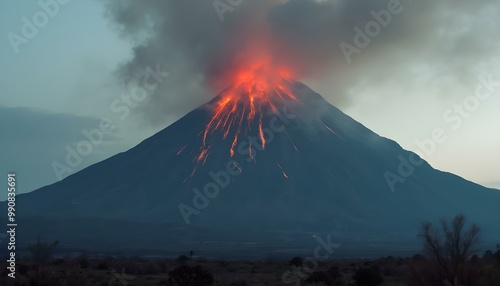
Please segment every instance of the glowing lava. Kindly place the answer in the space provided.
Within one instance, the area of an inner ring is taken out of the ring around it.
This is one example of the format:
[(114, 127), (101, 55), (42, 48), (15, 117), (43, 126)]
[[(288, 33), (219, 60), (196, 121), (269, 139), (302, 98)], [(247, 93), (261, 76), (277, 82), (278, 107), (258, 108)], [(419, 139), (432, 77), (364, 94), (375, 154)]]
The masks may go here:
[(283, 177), (287, 179), (289, 178), (285, 171), (283, 169), (281, 165), (277, 160), (276, 162), (282, 173)]
[(196, 160), (204, 164), (210, 152), (210, 141), (209, 137), (217, 131), (221, 132), (223, 141), (227, 139), (231, 140), (231, 146), (228, 152), (232, 158), (235, 153), (235, 148), (242, 133), (248, 131), (253, 132), (258, 135), (262, 149), (266, 148), (266, 141), (264, 136), (262, 119), (263, 115), (266, 111), (277, 111), (276, 103), (286, 100), (297, 100), (293, 93), (288, 87), (287, 82), (290, 81), (290, 73), (285, 69), (279, 69), (274, 67), (267, 61), (262, 61), (250, 64), (246, 69), (235, 73), (233, 83), (229, 88), (222, 92), (215, 105), (212, 117), (202, 133), (203, 134), (202, 145)]
[(331, 133), (336, 136), (340, 138), (340, 137), (337, 133), (332, 130), (332, 128), (331, 128), (320, 119), (319, 120), (326, 129)]

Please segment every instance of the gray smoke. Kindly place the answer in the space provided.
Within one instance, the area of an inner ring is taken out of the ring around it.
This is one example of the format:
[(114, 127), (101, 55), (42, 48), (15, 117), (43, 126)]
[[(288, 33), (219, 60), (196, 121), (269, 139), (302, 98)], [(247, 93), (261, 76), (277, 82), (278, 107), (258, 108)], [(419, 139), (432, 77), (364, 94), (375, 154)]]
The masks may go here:
[[(298, 74), (296, 79), (312, 83), (314, 88), (340, 107), (356, 100), (348, 97), (350, 88), (362, 82), (366, 85), (377, 82), (403, 80), (412, 85), (416, 66), (432, 67), (436, 77), (446, 74), (462, 84), (475, 79), (471, 72), (498, 49), (499, 23), (491, 21), (499, 9), (499, 0), (468, 1), (464, 0), (447, 1), (415, 0), (280, 0), (189, 0), (139, 1), (125, 0), (121, 1), (105, 1), (107, 16), (118, 28), (121, 34), (135, 44), (132, 59), (121, 66), (118, 74), (125, 83), (133, 80), (148, 65), (153, 67), (159, 64), (163, 70), (171, 73), (167, 81), (156, 90), (143, 109), (153, 123), (165, 123), (167, 119), (178, 118), (190, 110), (208, 101), (228, 84), (224, 76), (238, 64), (237, 59), (252, 41), (274, 40), (268, 45), (275, 61), (292, 63)], [(359, 27), (364, 31), (367, 23), (374, 20), (373, 14), (388, 9), (388, 5), (399, 5), (400, 13), (391, 15), (390, 23), (371, 39), (368, 46), (351, 55), (351, 63), (347, 61), (339, 45), (344, 42), (354, 47), (355, 27)]]

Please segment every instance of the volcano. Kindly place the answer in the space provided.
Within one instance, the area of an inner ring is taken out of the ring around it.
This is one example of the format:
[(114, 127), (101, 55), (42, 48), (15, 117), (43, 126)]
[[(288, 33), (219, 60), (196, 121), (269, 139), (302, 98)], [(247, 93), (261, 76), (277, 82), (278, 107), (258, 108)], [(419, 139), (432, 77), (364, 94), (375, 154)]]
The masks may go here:
[(304, 84), (291, 80), (285, 75), (280, 75), (280, 80), (270, 86), (268, 81), (249, 82), (244, 75), (237, 85), (229, 87), (211, 101), (189, 113), (179, 120), (133, 148), (89, 167), (56, 183), (18, 197), (18, 222), (23, 226), (19, 239), (32, 242), (39, 233), (72, 246), (99, 249), (123, 248), (128, 249), (195, 249), (215, 253), (242, 253), (246, 251), (290, 249), (294, 250), (315, 245), (310, 239), (315, 234), (330, 234), (347, 249), (355, 243), (366, 245), (374, 241), (391, 245), (397, 240), (403, 245), (413, 242), (423, 220), (434, 220), (462, 213), (483, 227), (486, 241), (498, 239), (500, 218), (491, 215), (500, 202), (500, 191), (486, 188), (449, 173), (436, 170), (417, 155), (404, 149), (395, 142), (374, 133), (330, 104)]

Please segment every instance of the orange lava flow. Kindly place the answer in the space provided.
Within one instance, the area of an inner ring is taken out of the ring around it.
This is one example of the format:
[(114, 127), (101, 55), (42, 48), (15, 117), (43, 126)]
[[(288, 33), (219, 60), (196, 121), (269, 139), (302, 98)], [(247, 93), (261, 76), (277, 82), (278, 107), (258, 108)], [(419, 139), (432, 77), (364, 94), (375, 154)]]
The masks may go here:
[(337, 133), (332, 130), (332, 128), (331, 128), (327, 125), (321, 120), (319, 120), (328, 131), (336, 136), (340, 138), (340, 137)]
[(286, 69), (274, 67), (268, 60), (260, 60), (250, 64), (245, 68), (234, 73), (231, 80), (233, 84), (221, 94), (215, 105), (211, 119), (204, 129), (203, 134), (202, 145), (196, 160), (204, 164), (210, 153), (210, 137), (217, 131), (219, 131), (223, 140), (230, 140), (231, 146), (228, 152), (232, 158), (235, 154), (235, 149), (239, 140), (243, 133), (248, 134), (252, 131), (260, 140), (260, 146), (264, 150), (266, 146), (266, 142), (263, 129), (263, 113), (269, 110), (273, 112), (277, 110), (276, 103), (285, 100), (297, 100), (293, 93), (288, 87), (286, 82), (290, 80), (290, 73)]
[(289, 178), (285, 171), (284, 171), (282, 167), (278, 161), (276, 161), (276, 162), (282, 173), (283, 177), (287, 179)]

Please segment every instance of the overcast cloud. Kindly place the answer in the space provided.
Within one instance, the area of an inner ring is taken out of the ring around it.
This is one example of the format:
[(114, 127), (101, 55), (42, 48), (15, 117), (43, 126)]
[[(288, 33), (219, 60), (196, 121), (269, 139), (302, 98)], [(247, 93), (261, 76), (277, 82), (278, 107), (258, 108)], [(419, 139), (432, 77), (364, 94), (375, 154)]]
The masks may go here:
[[(222, 14), (224, 22), (219, 19), (213, 1), (198, 0), (176, 1), (130, 1), (106, 1), (108, 18), (120, 29), (120, 34), (135, 43), (133, 58), (124, 64), (119, 75), (126, 81), (132, 78), (146, 66), (158, 63), (167, 65), (173, 76), (172, 83), (158, 90), (145, 110), (156, 123), (163, 122), (161, 118), (166, 114), (179, 116), (203, 103), (228, 84), (227, 82), (214, 82), (235, 65), (239, 54), (244, 51), (249, 42), (267, 37), (277, 40), (278, 44), (269, 46), (277, 62), (291, 62), (297, 69), (299, 80), (312, 80), (329, 77), (329, 84), (318, 89), (330, 91), (323, 95), (333, 100), (336, 105), (344, 107), (352, 101), (348, 89), (360, 84), (370, 85), (390, 80), (403, 82), (408, 87), (423, 83), (416, 78), (426, 73), (434, 80), (445, 73), (448, 84), (468, 85), (475, 81), (478, 70), (496, 55), (499, 47), (499, 22), (494, 20), (498, 10), (498, 0), (465, 1), (419, 1), (401, 0), (399, 8), (402, 12), (392, 16), (391, 21), (361, 54), (352, 54), (352, 64), (348, 64), (339, 45), (343, 42), (354, 45), (354, 27), (363, 27), (374, 18), (370, 11), (388, 10), (388, 0), (360, 1), (324, 1), (302, 0), (279, 1), (259, 0), (245, 1)], [(445, 83), (438, 88), (447, 88)]]

